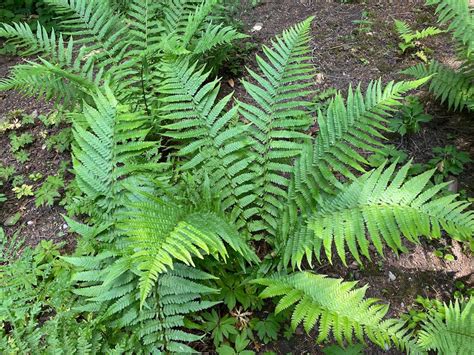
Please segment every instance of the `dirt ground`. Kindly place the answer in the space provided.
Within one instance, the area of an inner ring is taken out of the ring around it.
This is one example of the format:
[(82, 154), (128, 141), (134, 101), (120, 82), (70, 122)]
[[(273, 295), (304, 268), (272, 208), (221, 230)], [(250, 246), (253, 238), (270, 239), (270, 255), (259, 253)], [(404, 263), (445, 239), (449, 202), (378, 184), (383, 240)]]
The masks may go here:
[[(262, 0), (256, 7), (246, 6), (237, 16), (241, 19), (244, 31), (250, 36), (250, 41), (269, 45), (271, 38), (298, 22), (314, 15), (311, 43), (314, 67), (318, 70), (317, 84), (321, 89), (334, 88), (344, 91), (350, 83), (366, 85), (369, 81), (380, 78), (385, 82), (402, 79), (401, 70), (421, 61), (410, 55), (400, 55), (398, 49), (398, 38), (393, 25), (395, 19), (406, 20), (415, 30), (436, 24), (433, 8), (424, 6), (424, 0), (400, 0), (384, 1), (374, 0), (345, 2), (340, 0)], [(354, 263), (348, 268), (341, 265), (324, 264), (316, 268), (319, 272), (370, 285), (368, 295), (390, 303), (390, 314), (395, 316), (408, 310), (418, 295), (446, 300), (452, 295), (455, 280), (461, 280), (472, 286), (474, 279), (474, 260), (463, 253), (461, 245), (455, 243), (451, 246), (456, 260), (448, 262), (434, 256), (433, 251), (448, 242), (442, 241), (424, 241), (419, 246), (409, 246), (410, 252), (399, 257), (387, 251), (384, 262), (376, 256), (361, 269)], [(451, 144), (474, 155), (474, 118), (465, 114), (451, 113), (433, 99), (423, 90), (418, 92), (428, 112), (435, 117), (419, 134), (404, 141), (394, 137), (392, 143), (406, 152), (417, 162), (426, 162), (432, 157), (431, 148)], [(34, 198), (25, 198), (18, 202), (11, 191), (11, 186), (4, 186), (1, 191), (7, 195), (8, 201), (0, 208), (0, 222), (19, 211), (23, 216), (15, 226), (4, 228), (9, 236), (20, 229), (28, 244), (35, 245), (42, 239), (67, 240), (68, 236), (61, 215), (65, 211), (59, 206), (35, 208)], [(45, 150), (40, 138), (28, 150), (32, 158), (24, 165), (16, 163), (10, 152), (8, 135), (0, 135), (0, 161), (3, 165), (15, 164), (18, 173), (25, 175), (38, 171), (45, 176), (54, 174), (62, 160), (68, 159), (67, 155)], [(11, 110), (22, 109), (26, 112), (48, 113), (52, 108), (48, 103), (27, 99), (14, 92), (1, 92), (0, 97), (0, 121)], [(322, 351), (315, 343), (313, 337), (300, 334), (289, 342), (282, 340), (261, 350), (272, 350), (282, 354), (290, 352), (297, 354), (307, 353), (318, 354)], [(454, 52), (448, 35), (441, 35), (425, 41), (427, 47), (432, 48), (434, 57), (447, 64), (455, 64)], [(469, 196), (473, 196), (474, 186), (474, 167), (471, 163), (459, 178), (460, 189), (466, 190)], [(245, 96), (238, 77), (226, 77), (223, 85), (229, 90), (235, 90), (238, 98)], [(11, 68), (19, 59), (0, 56), (0, 77), (5, 77)], [(248, 54), (244, 64), (252, 69), (256, 67), (254, 56), (256, 50)], [(356, 22), (364, 18), (371, 24), (363, 28)], [(383, 353), (371, 346), (366, 352), (372, 354)], [(38, 138), (40, 128), (32, 128), (30, 132)]]

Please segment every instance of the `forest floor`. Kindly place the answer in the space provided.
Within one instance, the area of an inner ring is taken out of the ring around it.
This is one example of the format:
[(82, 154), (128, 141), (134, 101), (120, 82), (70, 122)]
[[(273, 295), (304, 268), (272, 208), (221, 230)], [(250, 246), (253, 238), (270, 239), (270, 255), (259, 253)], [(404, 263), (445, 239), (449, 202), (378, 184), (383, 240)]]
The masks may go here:
[[(261, 44), (270, 44), (270, 40), (285, 29), (311, 16), (315, 16), (312, 33), (313, 62), (319, 73), (316, 78), (319, 89), (335, 88), (344, 91), (350, 84), (366, 86), (369, 81), (381, 78), (383, 82), (405, 79), (400, 71), (421, 61), (410, 54), (400, 55), (398, 47), (398, 37), (394, 29), (394, 19), (406, 20), (415, 30), (437, 25), (433, 8), (424, 6), (424, 0), (403, 1), (399, 0), (387, 1), (371, 0), (348, 3), (338, 0), (263, 0), (256, 6), (245, 6), (235, 14), (244, 32), (251, 36), (246, 43), (254, 43), (258, 46), (242, 44), (242, 49), (233, 66), (243, 64), (251, 68), (257, 68), (254, 56)], [(408, 246), (409, 252), (398, 257), (387, 250), (385, 261), (376, 256), (361, 268), (355, 263), (345, 267), (341, 264), (325, 264), (317, 266), (318, 272), (369, 285), (368, 295), (390, 303), (390, 315), (398, 315), (409, 310), (418, 295), (446, 300), (453, 295), (455, 280), (460, 280), (471, 288), (474, 282), (474, 260), (463, 252), (463, 247), (455, 242), (449, 245), (446, 239), (434, 241), (424, 241), (419, 246)], [(416, 93), (425, 105), (426, 111), (434, 117), (417, 135), (403, 139), (393, 135), (391, 144), (404, 151), (416, 162), (426, 163), (432, 156), (432, 147), (451, 145), (474, 156), (474, 119), (466, 114), (452, 113), (421, 89)], [(65, 212), (61, 206), (35, 207), (34, 197), (16, 199), (10, 183), (0, 188), (8, 199), (0, 208), (0, 224), (19, 214), (19, 220), (12, 225), (2, 226), (9, 237), (19, 232), (28, 245), (34, 246), (43, 239), (73, 243), (73, 236), (69, 234), (62, 216)], [(46, 176), (55, 174), (63, 161), (69, 160), (68, 154), (46, 149), (45, 138), (57, 133), (59, 128), (34, 124), (19, 131), (33, 134), (34, 142), (26, 148), (31, 158), (24, 164), (17, 163), (10, 150), (10, 141), (7, 134), (0, 134), (0, 162), (3, 166), (14, 165), (17, 173), (27, 177), (35, 172)], [(14, 92), (2, 92), (0, 96), (0, 124), (10, 112), (19, 109), (28, 114), (46, 114), (53, 109), (48, 103), (27, 99)], [(271, 344), (261, 350), (273, 350), (279, 353), (321, 353), (312, 336), (300, 335), (289, 341), (284, 340)], [(443, 63), (456, 65), (452, 41), (446, 34), (424, 40), (425, 51)], [(241, 70), (228, 70), (223, 72), (223, 84), (228, 91), (234, 90), (240, 99), (244, 95), (242, 85), (238, 82), (246, 75)], [(474, 196), (474, 167), (471, 163), (458, 178), (459, 190), (464, 190), (468, 196)], [(12, 66), (22, 60), (18, 58), (0, 56), (0, 77), (6, 77)], [(434, 251), (441, 248), (450, 248), (455, 260), (446, 261), (434, 255)], [(368, 353), (374, 354), (378, 351), (371, 348)]]

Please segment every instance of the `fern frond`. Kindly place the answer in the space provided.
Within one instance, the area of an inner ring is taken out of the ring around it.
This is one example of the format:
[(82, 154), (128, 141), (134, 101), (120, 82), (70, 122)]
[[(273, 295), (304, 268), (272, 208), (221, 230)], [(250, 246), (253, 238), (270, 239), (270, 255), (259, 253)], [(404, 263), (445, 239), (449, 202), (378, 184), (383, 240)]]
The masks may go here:
[(193, 257), (202, 259), (206, 253), (221, 258), (225, 261), (228, 255), (225, 243), (244, 256), (255, 260), (254, 255), (236, 229), (215, 213), (169, 202), (149, 195), (143, 195), (142, 201), (131, 203), (119, 222), (119, 227), (127, 237), (126, 245), (130, 248), (132, 260), (140, 272), (140, 292), (142, 303), (145, 301), (157, 279), (170, 268), (177, 261), (194, 266)]
[(204, 68), (196, 69), (197, 64), (191, 65), (187, 59), (165, 64), (163, 68), (164, 81), (158, 91), (163, 95), (161, 108), (164, 134), (174, 139), (178, 148), (177, 156), (186, 159), (180, 170), (185, 171), (198, 168), (207, 173), (211, 181), (215, 195), (219, 195), (224, 210), (230, 209), (233, 221), (237, 221), (243, 214), (246, 207), (255, 197), (251, 194), (254, 187), (254, 175), (249, 173), (249, 167), (254, 159), (247, 153), (250, 142), (244, 138), (243, 134), (246, 128), (241, 122), (235, 122), (238, 108), (233, 106), (227, 113), (225, 110), (233, 96), (231, 94), (217, 101), (220, 85), (217, 80), (207, 82), (210, 73), (204, 73)]
[(345, 188), (333, 198), (322, 200), (309, 220), (309, 228), (313, 230), (315, 236), (299, 246), (291, 243), (294, 252), (293, 261), (299, 264), (304, 254), (314, 252), (319, 259), (320, 250), (323, 246), (327, 257), (331, 260), (333, 243), (341, 260), (345, 263), (346, 245), (351, 253), (360, 263), (360, 253), (370, 259), (368, 246), (371, 242), (382, 256), (384, 242), (394, 251), (404, 250), (402, 236), (415, 244), (420, 236), (440, 238), (442, 229), (457, 240), (469, 240), (474, 232), (474, 211), (466, 211), (469, 205), (468, 201), (455, 201), (456, 195), (440, 197), (435, 195), (449, 183), (436, 185), (423, 191), (435, 171), (428, 171), (418, 176), (407, 179), (410, 162), (394, 174), (396, 165), (394, 164), (384, 170), (383, 166), (372, 172), (366, 174)]
[(360, 341), (365, 343), (364, 335), (368, 337), (371, 341), (384, 349), (388, 348), (393, 342), (401, 348), (410, 347), (412, 352), (416, 352), (416, 346), (393, 322), (383, 321), (389, 306), (377, 303), (377, 299), (365, 299), (366, 287), (355, 288), (357, 282), (344, 282), (338, 279), (334, 279), (308, 272), (301, 272), (288, 275), (278, 275), (253, 281), (253, 282), (267, 287), (260, 294), (260, 298), (270, 298), (281, 297), (274, 312), (278, 313), (289, 308), (293, 308), (291, 319), (291, 325), (294, 330), (301, 322), (307, 334), (315, 327), (318, 331), (317, 341), (322, 342), (328, 339), (331, 333), (338, 343), (343, 345), (344, 341), (352, 343), (354, 336)]
[(76, 180), (81, 190), (90, 201), (94, 201), (101, 210), (98, 214), (107, 212), (117, 207), (122, 197), (127, 179), (137, 174), (147, 173), (164, 169), (166, 165), (150, 163), (138, 165), (136, 159), (146, 152), (156, 147), (156, 142), (146, 142), (145, 137), (149, 131), (147, 119), (138, 113), (129, 113), (126, 107), (120, 106), (110, 91), (106, 88), (106, 95), (97, 90), (94, 98), (95, 108), (85, 104), (82, 115), (75, 116), (73, 131), (75, 142), (73, 146), (73, 164), (76, 175)]
[[(363, 165), (367, 163), (366, 159), (359, 152), (364, 151), (374, 153), (379, 152), (383, 144), (379, 141), (384, 139), (383, 132), (387, 131), (386, 124), (388, 117), (399, 107), (402, 95), (424, 83), (428, 79), (422, 79), (417, 81), (409, 82), (389, 83), (384, 89), (380, 81), (370, 82), (364, 96), (359, 87), (355, 90), (349, 88), (346, 101), (339, 92), (331, 101), (327, 109), (319, 112), (318, 119), (319, 131), (315, 141), (305, 144), (298, 157), (295, 161), (288, 192), (288, 201), (281, 217), (278, 236), (281, 243), (286, 245), (283, 249), (283, 264), (287, 265), (291, 260), (300, 262), (305, 249), (312, 243), (313, 237), (312, 231), (308, 229), (305, 222), (322, 196), (333, 195), (343, 187), (340, 177), (352, 180), (356, 179), (353, 171), (365, 172)], [(311, 247), (305, 251), (311, 261)]]
[(73, 44), (71, 39), (67, 48), (65, 45), (62, 34), (56, 35), (54, 28), (49, 34), (47, 31), (40, 23), (37, 23), (37, 29), (35, 34), (27, 23), (14, 23), (12, 24), (0, 24), (0, 37), (7, 38), (6, 42), (15, 45), (18, 49), (21, 56), (29, 56), (41, 53), (44, 58), (59, 57), (72, 57)]
[(406, 43), (410, 43), (415, 40), (420, 40), (432, 36), (439, 34), (444, 32), (444, 31), (432, 26), (425, 28), (420, 31), (413, 31), (408, 24), (404, 21), (399, 20), (395, 20), (395, 25), (396, 29), (400, 36)]
[(452, 33), (454, 38), (459, 41), (462, 45), (466, 47), (467, 55), (470, 56), (474, 51), (474, 16), (472, 6), (468, 0), (427, 0), (427, 5), (437, 5), (436, 12), (438, 15), (438, 21), (443, 24), (450, 23), (448, 28)]
[(474, 110), (474, 80), (472, 76), (465, 74), (461, 71), (456, 71), (436, 61), (432, 61), (428, 66), (421, 64), (411, 67), (403, 71), (403, 73), (416, 78), (421, 78), (432, 74), (432, 78), (428, 89), (443, 103), (447, 103), (449, 109), (460, 110), (466, 108), (470, 110)]
[[(87, 297), (87, 303), (75, 309), (80, 312), (91, 312), (97, 315), (96, 322), (102, 322), (103, 326), (116, 334), (123, 336), (134, 334), (134, 340), (126, 344), (128, 351), (138, 353), (158, 351), (176, 352), (178, 348), (187, 353), (195, 351), (185, 344), (201, 339), (200, 335), (183, 332), (185, 317), (192, 313), (202, 311), (219, 303), (201, 300), (202, 296), (217, 293), (216, 289), (206, 286), (203, 282), (216, 278), (211, 275), (199, 270), (180, 264), (174, 264), (172, 269), (160, 275), (155, 287), (146, 299), (144, 306), (140, 308), (140, 299), (138, 277), (129, 270), (132, 266), (127, 256), (117, 258), (109, 255), (96, 260), (93, 267), (85, 268), (75, 275), (74, 279), (81, 284), (74, 292)], [(65, 259), (77, 265), (88, 265), (90, 261), (82, 261), (80, 257)], [(95, 274), (94, 280), (90, 279), (92, 274)], [(90, 259), (95, 257), (85, 257)]]
[(308, 46), (310, 29), (312, 18), (311, 18), (285, 31), (272, 42), (272, 48), (264, 47), (264, 51), (267, 61), (257, 55), (257, 62), (261, 71), (262, 75), (249, 70), (251, 77), (255, 80), (256, 84), (246, 81), (242, 81), (245, 88), (256, 104), (239, 102), (240, 111), (243, 117), (250, 125), (249, 132), (255, 152), (256, 160), (251, 166), (258, 178), (254, 181), (256, 188), (257, 199), (246, 212), (247, 217), (258, 217), (251, 225), (252, 231), (260, 231), (264, 230), (271, 235), (275, 235), (278, 211), (282, 208), (282, 200), (286, 195), (286, 191), (289, 181), (286, 175), (292, 171), (291, 160), (300, 153), (303, 142), (309, 138), (304, 132), (309, 127), (311, 120), (306, 110), (310, 103), (304, 98), (311, 93), (309, 89), (313, 69), (311, 64), (307, 62), (310, 52)]
[(95, 58), (98, 66), (103, 67), (113, 64), (118, 64), (122, 58), (121, 51), (123, 51), (127, 45), (127, 41), (121, 41), (121, 39), (127, 31), (127, 27), (123, 22), (121, 17), (113, 11), (108, 1), (92, 0), (45, 0), (45, 3), (53, 8), (57, 14), (61, 16), (61, 26), (64, 30), (64, 34), (74, 36), (78, 44), (82, 44), (86, 46), (88, 55)]
[(418, 345), (428, 351), (435, 351), (440, 354), (471, 354), (474, 348), (474, 299), (470, 298), (467, 302), (457, 300), (453, 303), (444, 306), (444, 317), (437, 313), (431, 315), (424, 321), (421, 329), (418, 334)]
[(81, 98), (85, 100), (89, 98), (91, 92), (97, 89), (96, 83), (86, 76), (66, 70), (43, 59), (40, 59), (40, 63), (29, 62), (25, 64), (15, 66), (10, 78), (0, 79), (0, 91), (4, 91), (14, 89), (24, 94), (32, 96), (43, 97), (54, 100), (58, 103), (62, 103), (68, 106), (72, 106), (78, 102)]

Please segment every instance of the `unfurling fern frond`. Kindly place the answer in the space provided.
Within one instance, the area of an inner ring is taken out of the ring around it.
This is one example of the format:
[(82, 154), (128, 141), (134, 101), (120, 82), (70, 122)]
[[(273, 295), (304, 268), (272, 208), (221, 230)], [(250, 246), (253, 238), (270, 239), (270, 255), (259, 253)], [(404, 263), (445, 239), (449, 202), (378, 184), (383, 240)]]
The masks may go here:
[(435, 313), (430, 316), (423, 322), (422, 327), (418, 334), (418, 345), (428, 351), (435, 351), (439, 354), (472, 354), (474, 347), (474, 299), (472, 297), (467, 301), (461, 301), (457, 300), (453, 303), (444, 306), (444, 314)]
[(248, 70), (255, 83), (242, 81), (245, 88), (256, 104), (239, 102), (240, 110), (243, 117), (250, 125), (249, 134), (252, 140), (252, 146), (255, 151), (256, 159), (252, 166), (256, 178), (255, 182), (257, 198), (246, 212), (247, 217), (255, 216), (259, 218), (250, 225), (253, 231), (265, 231), (274, 236), (277, 228), (277, 218), (279, 211), (282, 207), (282, 201), (286, 196), (286, 189), (289, 183), (288, 174), (292, 172), (291, 160), (300, 153), (302, 145), (309, 137), (304, 133), (311, 123), (307, 110), (311, 103), (304, 98), (310, 94), (309, 88), (313, 69), (311, 64), (307, 62), (310, 51), (308, 47), (309, 39), (309, 33), (312, 17), (284, 32), (271, 43), (273, 48), (263, 47), (267, 60), (257, 56), (257, 62), (263, 75)]
[(429, 89), (442, 103), (447, 103), (450, 109), (459, 110), (466, 108), (470, 110), (474, 110), (474, 76), (465, 74), (463, 71), (457, 71), (446, 66), (436, 61), (432, 61), (428, 66), (421, 64), (414, 66), (403, 71), (403, 73), (416, 78), (422, 78), (428, 76), (432, 76)]
[(449, 23), (448, 29), (453, 33), (453, 37), (460, 42), (461, 45), (466, 47), (468, 56), (474, 53), (474, 16), (470, 0), (427, 0), (427, 5), (437, 5), (436, 12), (438, 15), (438, 21), (443, 24)]
[(276, 314), (293, 306), (291, 323), (293, 330), (302, 323), (307, 334), (315, 327), (318, 331), (317, 341), (322, 342), (328, 339), (331, 333), (341, 346), (346, 341), (352, 343), (354, 335), (360, 342), (365, 342), (364, 336), (368, 337), (371, 341), (383, 348), (388, 348), (393, 342), (398, 346), (413, 352), (417, 352), (417, 348), (406, 332), (400, 329), (400, 325), (392, 321), (384, 321), (383, 317), (387, 314), (388, 306), (377, 303), (377, 299), (365, 299), (366, 287), (360, 288), (355, 288), (357, 282), (346, 282), (307, 272), (301, 272), (288, 275), (277, 275), (272, 277), (254, 280), (255, 283), (266, 286), (259, 297), (266, 298), (282, 297), (276, 307)]
[(437, 197), (437, 193), (449, 183), (436, 185), (423, 191), (435, 171), (429, 171), (410, 179), (406, 178), (410, 164), (405, 165), (394, 175), (396, 163), (384, 170), (383, 166), (363, 176), (344, 189), (336, 197), (322, 200), (309, 220), (309, 227), (314, 233), (314, 237), (298, 247), (292, 259), (299, 261), (305, 255), (314, 252), (319, 259), (321, 246), (323, 247), (327, 256), (331, 261), (333, 243), (339, 256), (345, 264), (346, 246), (352, 255), (360, 262), (359, 250), (365, 257), (369, 258), (369, 243), (373, 244), (379, 254), (383, 255), (383, 244), (385, 243), (394, 251), (404, 250), (402, 236), (412, 242), (417, 242), (420, 236), (440, 238), (442, 229), (457, 240), (469, 240), (474, 234), (474, 211), (465, 211), (470, 204), (464, 201), (455, 201), (456, 195)]

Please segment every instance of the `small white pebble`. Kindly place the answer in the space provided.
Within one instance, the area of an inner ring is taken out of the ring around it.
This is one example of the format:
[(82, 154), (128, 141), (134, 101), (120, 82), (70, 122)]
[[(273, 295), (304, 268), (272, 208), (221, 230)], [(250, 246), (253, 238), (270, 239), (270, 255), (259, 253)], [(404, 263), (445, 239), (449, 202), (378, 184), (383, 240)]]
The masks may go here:
[(27, 225), (33, 225), (34, 223), (34, 221), (27, 221)]
[(68, 225), (67, 224), (63, 224), (62, 228), (64, 229), (68, 229)]
[(251, 32), (256, 32), (260, 31), (263, 27), (263, 24), (261, 23), (256, 23), (251, 30)]
[(396, 280), (396, 276), (390, 271), (389, 270), (388, 275), (389, 281), (394, 281)]

